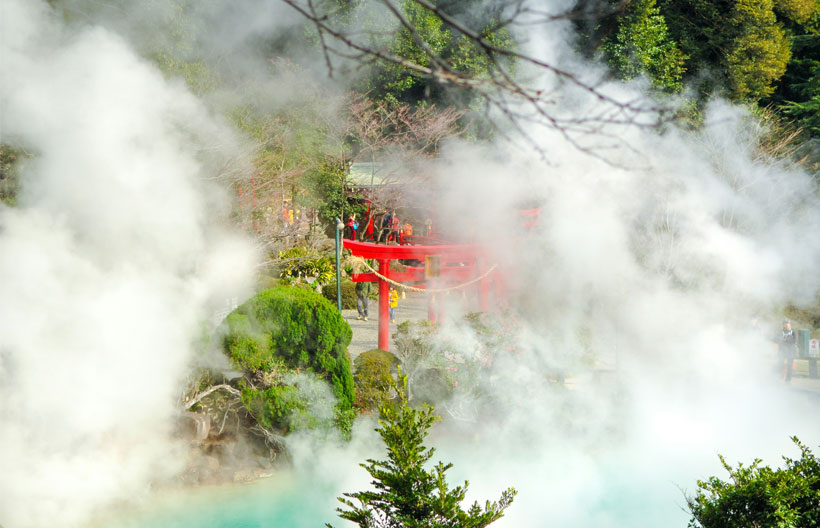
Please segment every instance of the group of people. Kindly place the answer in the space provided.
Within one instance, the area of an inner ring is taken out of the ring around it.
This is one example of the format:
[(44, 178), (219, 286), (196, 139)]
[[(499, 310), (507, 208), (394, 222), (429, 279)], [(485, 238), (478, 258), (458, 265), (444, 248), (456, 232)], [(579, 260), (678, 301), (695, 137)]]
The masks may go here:
[(383, 243), (396, 242), (403, 246), (405, 242), (405, 236), (413, 235), (413, 226), (408, 222), (403, 224), (396, 214), (387, 212), (382, 218), (381, 223), (382, 230), (378, 242), (385, 242)]
[[(367, 321), (368, 319), (368, 312), (369, 298), (371, 291), (372, 283), (368, 282), (357, 282), (355, 288), (357, 299), (357, 310), (358, 312), (357, 319)], [(399, 294), (397, 290), (391, 286), (388, 293), (388, 305), (390, 322), (395, 324), (395, 311), (398, 305)]]
[[(408, 222), (403, 223), (395, 213), (387, 212), (381, 217), (380, 224), (381, 230), (377, 232), (373, 228), (374, 217), (368, 217), (365, 238), (369, 238), (378, 243), (387, 243), (394, 242), (403, 245), (407, 242), (406, 237), (413, 236), (413, 226)], [(360, 226), (355, 214), (350, 214), (346, 222), (347, 234), (350, 240), (356, 240), (358, 231)]]

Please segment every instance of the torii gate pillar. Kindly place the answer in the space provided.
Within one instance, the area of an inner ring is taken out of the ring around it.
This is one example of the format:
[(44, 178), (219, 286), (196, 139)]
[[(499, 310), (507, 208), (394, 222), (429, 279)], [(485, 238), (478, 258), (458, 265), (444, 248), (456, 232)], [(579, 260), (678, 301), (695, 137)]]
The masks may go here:
[[(389, 351), (389, 313), (388, 309), (389, 297), (389, 285), (387, 281), (379, 278), (379, 305), (378, 328), (378, 348), (382, 350)], [(379, 273), (385, 277), (389, 277), (389, 266), (390, 260), (378, 260), (379, 264)]]
[[(487, 277), (485, 277), (480, 280), (479, 289), (479, 297), (480, 311), (487, 312), (489, 307), (489, 282)], [(481, 259), (480, 264), (479, 273), (483, 276), (486, 272), (486, 265), (483, 259)]]
[[(390, 283), (380, 277), (401, 282), (424, 282), (424, 269), (416, 267), (404, 272), (390, 272), (389, 265), (392, 260), (422, 260), (431, 255), (442, 255), (454, 262), (475, 261), (478, 255), (483, 255), (481, 249), (471, 245), (398, 246), (373, 244), (346, 239), (343, 242), (345, 248), (350, 250), (355, 257), (378, 260), (378, 273), (370, 273), (354, 275), (354, 282), (379, 282), (379, 302), (378, 347), (383, 350), (389, 350), (390, 331), (389, 308), (389, 295)], [(467, 280), (475, 270), (458, 266), (448, 266), (445, 275), (451, 280)], [(439, 319), (444, 316), (444, 298), (438, 301), (441, 306), (428, 305), (428, 316)], [(446, 283), (441, 280), (438, 284)]]

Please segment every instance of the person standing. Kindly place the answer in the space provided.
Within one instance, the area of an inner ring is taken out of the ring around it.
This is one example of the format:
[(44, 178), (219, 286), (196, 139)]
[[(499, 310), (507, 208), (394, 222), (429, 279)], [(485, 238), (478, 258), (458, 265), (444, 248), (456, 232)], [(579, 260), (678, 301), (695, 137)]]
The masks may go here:
[(395, 323), (395, 310), (398, 304), (398, 292), (395, 288), (391, 287), (389, 291), (388, 300), (389, 298), (389, 315), (391, 323)]
[(356, 240), (356, 232), (358, 228), (358, 222), (356, 221), (355, 214), (350, 214), (347, 224), (350, 230), (350, 240)]
[(797, 339), (797, 335), (791, 326), (791, 320), (785, 319), (780, 333), (776, 336), (774, 340), (778, 345), (778, 364), (784, 377), (784, 381), (788, 383), (791, 379), (792, 375), (792, 367), (795, 356), (796, 358)]
[(382, 217), (381, 224), (382, 231), (379, 235), (379, 240), (376, 242), (382, 242), (387, 243), (389, 237), (390, 231), (392, 224), (392, 215), (388, 212)]
[(409, 237), (413, 235), (413, 226), (408, 222), (403, 225), (400, 237), (400, 245), (404, 245), (410, 241), (405, 237)]
[(399, 242), (399, 235), (402, 227), (400, 219), (393, 213), (392, 217), (390, 234), (391, 232), (390, 240), (397, 243)]
[(368, 311), (369, 297), (371, 290), (371, 282), (357, 282), (355, 288), (357, 299), (357, 310), (358, 312), (357, 319), (367, 321), (368, 319)]

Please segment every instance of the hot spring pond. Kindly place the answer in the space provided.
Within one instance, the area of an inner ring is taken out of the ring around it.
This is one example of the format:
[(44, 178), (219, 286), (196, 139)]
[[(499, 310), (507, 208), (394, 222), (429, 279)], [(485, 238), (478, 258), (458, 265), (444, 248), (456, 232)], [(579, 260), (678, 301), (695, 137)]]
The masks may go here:
[(341, 525), (334, 512), (337, 505), (335, 491), (315, 482), (302, 481), (289, 475), (278, 476), (243, 485), (229, 485), (161, 492), (148, 499), (142, 505), (129, 507), (110, 515), (88, 528), (284, 528), (321, 527), (328, 522)]

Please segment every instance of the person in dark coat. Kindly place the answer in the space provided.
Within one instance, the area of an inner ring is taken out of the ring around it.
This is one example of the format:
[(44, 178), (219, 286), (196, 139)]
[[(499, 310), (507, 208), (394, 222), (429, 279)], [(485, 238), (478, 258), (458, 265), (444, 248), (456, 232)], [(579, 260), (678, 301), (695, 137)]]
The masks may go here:
[(382, 217), (381, 224), (382, 231), (379, 238), (379, 242), (387, 242), (389, 237), (392, 224), (392, 215), (388, 212)]

